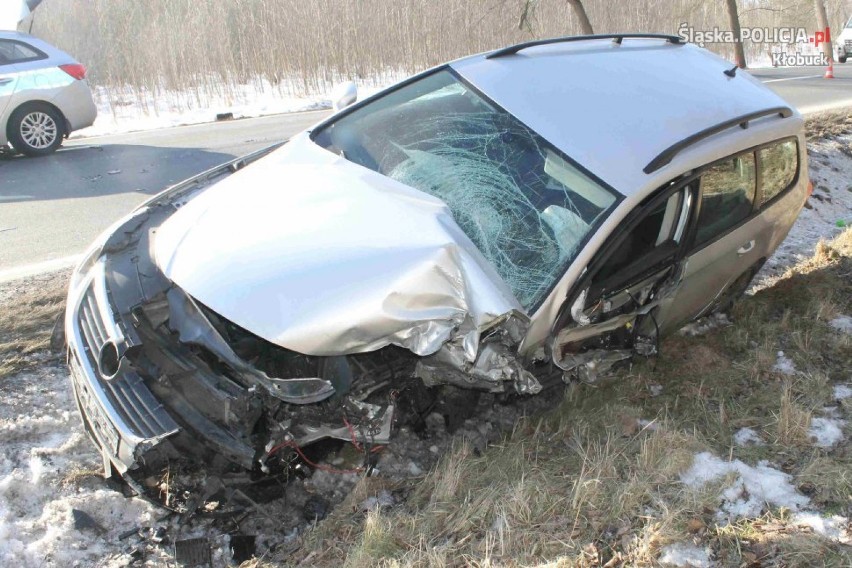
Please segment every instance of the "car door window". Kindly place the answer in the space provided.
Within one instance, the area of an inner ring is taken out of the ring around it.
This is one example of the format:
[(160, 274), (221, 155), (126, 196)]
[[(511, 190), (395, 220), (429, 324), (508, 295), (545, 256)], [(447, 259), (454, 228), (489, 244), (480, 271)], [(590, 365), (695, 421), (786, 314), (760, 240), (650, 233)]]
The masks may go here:
[(9, 40), (0, 40), (0, 65), (4, 65), (36, 60), (46, 57), (43, 53), (21, 42)]
[(708, 242), (721, 235), (748, 217), (753, 210), (756, 188), (756, 180), (754, 154), (750, 152), (725, 159), (709, 167), (701, 177), (701, 198), (695, 236), (695, 244), (700, 245)]
[(761, 205), (768, 202), (792, 185), (795, 180), (798, 169), (798, 146), (795, 140), (786, 140), (758, 150), (761, 167), (761, 176), (762, 194)]
[(607, 289), (611, 290), (628, 281), (635, 275), (653, 267), (656, 255), (661, 249), (674, 250), (676, 242), (680, 240), (680, 234), (683, 230), (683, 224), (679, 221), (685, 216), (683, 212), (684, 202), (688, 194), (688, 189), (684, 189), (673, 194), (658, 204), (627, 233), (617, 248), (598, 270), (593, 279), (593, 290), (603, 291)]

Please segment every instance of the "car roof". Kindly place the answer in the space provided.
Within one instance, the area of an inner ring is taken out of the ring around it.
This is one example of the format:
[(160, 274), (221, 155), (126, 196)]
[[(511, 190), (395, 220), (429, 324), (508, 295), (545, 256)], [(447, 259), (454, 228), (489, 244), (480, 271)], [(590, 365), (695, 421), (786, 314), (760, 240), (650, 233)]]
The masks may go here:
[(22, 32), (11, 30), (0, 30), (0, 39), (15, 39), (27, 42), (38, 39), (29, 34)]
[(742, 115), (789, 104), (742, 70), (731, 77), (723, 73), (734, 65), (693, 44), (676, 44), (657, 39), (628, 39), (619, 44), (603, 38), (528, 47), (514, 54), (489, 58), (487, 53), (454, 61), (449, 65), (462, 77), (618, 191), (628, 196), (641, 194), (694, 167), (773, 138), (796, 133), (802, 127), (800, 114), (791, 120), (772, 116), (759, 119), (759, 128), (732, 128), (697, 144), (657, 171), (647, 174), (642, 171), (663, 150), (704, 129)]

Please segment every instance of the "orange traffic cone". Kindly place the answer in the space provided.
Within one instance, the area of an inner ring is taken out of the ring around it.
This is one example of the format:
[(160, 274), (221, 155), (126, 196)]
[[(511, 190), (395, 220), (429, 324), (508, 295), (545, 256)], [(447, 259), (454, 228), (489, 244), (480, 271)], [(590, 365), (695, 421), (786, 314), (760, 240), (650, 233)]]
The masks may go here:
[(835, 78), (833, 72), (833, 60), (829, 60), (828, 68), (827, 69), (825, 73), (824, 78), (829, 79), (833, 79)]

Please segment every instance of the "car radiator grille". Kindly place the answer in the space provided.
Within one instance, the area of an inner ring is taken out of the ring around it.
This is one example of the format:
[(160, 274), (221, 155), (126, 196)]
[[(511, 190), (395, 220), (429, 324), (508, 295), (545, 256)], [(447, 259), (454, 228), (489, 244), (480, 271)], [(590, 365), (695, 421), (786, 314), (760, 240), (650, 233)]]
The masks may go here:
[(852, 51), (852, 40), (845, 40), (845, 48), (847, 52)]
[[(168, 434), (177, 430), (178, 426), (163, 406), (153, 395), (144, 383), (143, 379), (132, 369), (107, 380), (99, 376), (96, 379), (112, 404), (116, 413), (120, 416), (136, 435), (145, 438), (152, 438)], [(86, 356), (93, 369), (98, 370), (97, 358), (100, 350), (109, 338), (94, 288), (94, 284), (90, 284), (84, 296), (78, 314), (78, 322), (84, 339)]]

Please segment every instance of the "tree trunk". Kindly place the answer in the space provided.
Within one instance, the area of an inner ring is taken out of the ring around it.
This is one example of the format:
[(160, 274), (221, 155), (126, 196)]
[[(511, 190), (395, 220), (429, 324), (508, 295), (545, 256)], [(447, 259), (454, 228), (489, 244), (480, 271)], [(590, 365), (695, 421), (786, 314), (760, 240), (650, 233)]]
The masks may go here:
[(581, 0), (567, 0), (572, 7), (579, 22), (582, 33), (588, 35), (594, 34), (594, 32), (590, 21), (582, 4)]
[[(829, 28), (828, 20), (825, 7), (823, 0), (815, 0), (815, 9), (819, 31), (823, 31)], [(829, 62), (833, 61), (833, 47), (831, 41), (825, 41), (822, 45), (823, 52)]]
[(727, 8), (731, 30), (737, 40), (734, 45), (736, 63), (738, 67), (743, 69), (747, 67), (746, 62), (743, 42), (739, 41), (741, 37), (741, 28), (739, 20), (737, 4), (736, 0), (726, 0)]

